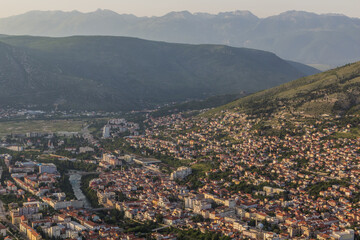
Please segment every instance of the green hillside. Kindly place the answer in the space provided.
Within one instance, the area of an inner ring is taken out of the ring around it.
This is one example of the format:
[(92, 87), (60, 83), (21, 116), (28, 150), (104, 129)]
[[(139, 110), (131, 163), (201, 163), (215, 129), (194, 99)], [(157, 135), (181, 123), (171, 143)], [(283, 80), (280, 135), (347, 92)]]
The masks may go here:
[(227, 110), (231, 109), (242, 112), (259, 115), (283, 112), (301, 113), (313, 115), (330, 114), (343, 114), (354, 113), (360, 110), (360, 62), (351, 64), (322, 73), (300, 79), (266, 90), (245, 97), (206, 113), (210, 115), (223, 110)]
[(236, 94), (242, 92), (253, 92), (272, 87), (318, 71), (300, 64), (296, 64), (285, 61), (271, 53), (257, 50), (241, 48), (235, 48), (219, 45), (197, 45), (173, 44), (122, 37), (82, 37), (52, 38), (21, 36), (1, 36), (0, 41), (0, 80), (2, 84), (0, 99), (0, 106), (33, 106), (39, 108), (79, 109), (94, 110), (128, 110), (145, 108), (160, 104), (191, 99), (204, 99), (211, 96), (225, 94)]
[(157, 117), (169, 115), (176, 113), (183, 112), (191, 111), (204, 110), (206, 109), (218, 107), (234, 101), (244, 96), (248, 95), (247, 93), (243, 92), (242, 93), (236, 94), (219, 95), (207, 98), (208, 99), (202, 100), (194, 100), (163, 107), (152, 113), (150, 114), (154, 117)]

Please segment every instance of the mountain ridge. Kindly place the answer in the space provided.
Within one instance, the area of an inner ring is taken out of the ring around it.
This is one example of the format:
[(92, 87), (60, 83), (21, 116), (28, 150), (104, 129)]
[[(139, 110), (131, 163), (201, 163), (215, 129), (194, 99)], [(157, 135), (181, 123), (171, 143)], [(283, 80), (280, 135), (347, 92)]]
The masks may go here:
[[(14, 103), (14, 96), (19, 93), (27, 96), (17, 100), (18, 105), (27, 103), (49, 108), (54, 107), (93, 110), (130, 110), (142, 108), (153, 107), (158, 104), (163, 104), (191, 99), (202, 99), (216, 95), (256, 91), (280, 84), (318, 71), (299, 64), (294, 64), (283, 60), (272, 53), (252, 49), (236, 48), (220, 45), (200, 45), (178, 44), (150, 41), (130, 37), (80, 36), (57, 38), (22, 36), (2, 36), (0, 40), (2, 46), (10, 50), (0, 52), (2, 61), (1, 71), (4, 75), (0, 79), (9, 85), (3, 85), (0, 101), (2, 106)], [(18, 91), (14, 84), (23, 90)]]
[(0, 19), (0, 33), (12, 35), (30, 35), (60, 37), (78, 35), (93, 35), (126, 36), (158, 41), (193, 44), (218, 44), (259, 49), (275, 53), (282, 58), (309, 64), (325, 64), (333, 67), (360, 60), (360, 19), (334, 14), (318, 14), (301, 11), (288, 11), (277, 15), (264, 18), (259, 18), (248, 11), (241, 11), (225, 12), (217, 14), (181, 12), (172, 12), (160, 17), (139, 17), (129, 14), (121, 14), (108, 10), (99, 10), (91, 13), (52, 11), (46, 12), (34, 11), (12, 17)]

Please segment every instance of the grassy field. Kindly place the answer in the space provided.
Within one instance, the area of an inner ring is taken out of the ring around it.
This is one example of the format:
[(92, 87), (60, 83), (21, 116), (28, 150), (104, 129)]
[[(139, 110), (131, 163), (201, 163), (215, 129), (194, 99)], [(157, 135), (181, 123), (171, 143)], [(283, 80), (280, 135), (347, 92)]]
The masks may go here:
[(40, 132), (57, 132), (62, 131), (75, 132), (79, 132), (85, 122), (80, 120), (28, 120), (24, 121), (16, 121), (0, 122), (0, 138), (10, 134), (15, 133)]
[(191, 168), (196, 171), (202, 172), (206, 172), (212, 170), (213, 168), (213, 166), (209, 163), (199, 163), (192, 165)]
[(346, 138), (355, 139), (359, 137), (360, 137), (360, 129), (358, 128), (353, 128), (349, 131), (351, 132), (345, 132), (347, 133), (342, 132), (338, 132), (334, 134), (334, 137), (337, 138)]

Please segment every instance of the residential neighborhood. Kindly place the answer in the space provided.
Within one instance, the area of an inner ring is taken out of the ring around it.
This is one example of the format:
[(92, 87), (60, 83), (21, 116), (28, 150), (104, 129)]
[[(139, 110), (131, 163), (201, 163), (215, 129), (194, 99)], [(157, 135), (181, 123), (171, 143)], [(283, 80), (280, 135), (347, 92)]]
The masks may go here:
[[(335, 124), (337, 120), (325, 115), (322, 120), (307, 118), (293, 118), (290, 125), (287, 117), (279, 116), (270, 134), (264, 120), (233, 112), (224, 112), (220, 117), (198, 119), (186, 118), (179, 114), (156, 118), (149, 117), (143, 122), (148, 125), (143, 134), (133, 134), (123, 137), (111, 131), (108, 137), (99, 140), (97, 148), (78, 136), (45, 136), (48, 140), (44, 142), (45, 150), (33, 155), (31, 160), (25, 157), (41, 146), (43, 136), (28, 134), (29, 139), (22, 142), (37, 141), (40, 145), (18, 145), (24, 149), (14, 151), (15, 157), (8, 153), (2, 154), (3, 170), (6, 174), (0, 190), (3, 196), (13, 196), (17, 200), (6, 204), (7, 199), (3, 197), (7, 209), (4, 217), (8, 235), (17, 233), (29, 239), (57, 238), (66, 239), (177, 239), (178, 231), (197, 231), (199, 235), (211, 233), (229, 239), (355, 239), (359, 234), (360, 211), (359, 176), (360, 145), (359, 138), (345, 137), (352, 132), (352, 124)], [(67, 175), (80, 175), (82, 187), (74, 194), (75, 185), (67, 180)], [(115, 130), (128, 123), (122, 119), (112, 119), (105, 125)], [(130, 226), (139, 224), (148, 227), (147, 233), (132, 232)], [(130, 127), (139, 130), (139, 126), (130, 123)], [(108, 147), (119, 141), (118, 148)], [(78, 192), (84, 193), (87, 198), (79, 197)], [(72, 158), (59, 155), (71, 153)], [(91, 159), (79, 159), (82, 155)], [(74, 188), (70, 190), (66, 184), (70, 184)], [(80, 145), (73, 144), (75, 138)]]

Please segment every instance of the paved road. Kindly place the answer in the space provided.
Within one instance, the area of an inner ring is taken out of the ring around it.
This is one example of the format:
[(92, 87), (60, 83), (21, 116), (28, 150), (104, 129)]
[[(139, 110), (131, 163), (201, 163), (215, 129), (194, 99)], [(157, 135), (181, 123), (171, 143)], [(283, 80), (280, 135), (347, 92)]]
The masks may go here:
[(87, 140), (88, 140), (88, 142), (94, 145), (98, 143), (98, 141), (94, 139), (94, 138), (90, 132), (88, 128), (90, 126), (88, 125), (84, 127), (81, 131), (82, 136)]
[(6, 217), (7, 213), (5, 210), (4, 205), (2, 201), (0, 201), (0, 220), (2, 221), (6, 221), (4, 222), (8, 221)]
[[(25, 239), (28, 237), (22, 233), (21, 233), (19, 228), (11, 223), (6, 217), (9, 213), (5, 211), (4, 205), (2, 201), (0, 199), (0, 221), (7, 223), (7, 224), (11, 230), (13, 230), (15, 232), (19, 232), (22, 237), (21, 239)], [(12, 235), (14, 238), (18, 239), (13, 235)]]

